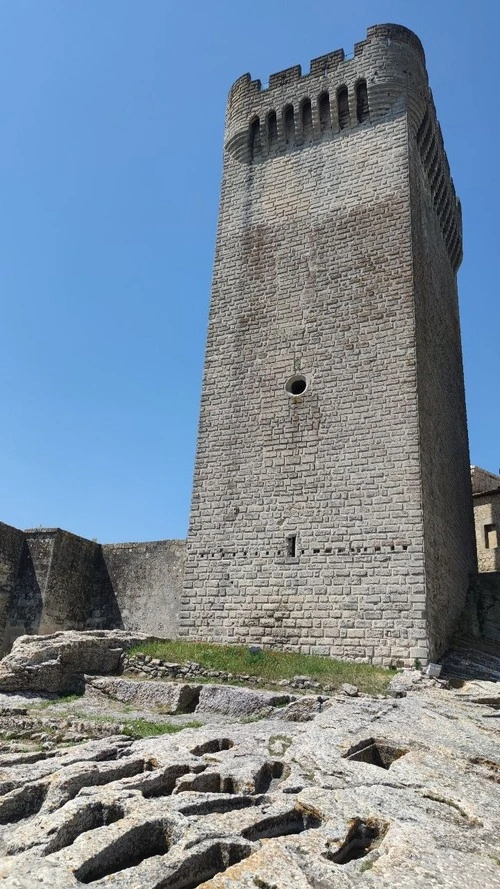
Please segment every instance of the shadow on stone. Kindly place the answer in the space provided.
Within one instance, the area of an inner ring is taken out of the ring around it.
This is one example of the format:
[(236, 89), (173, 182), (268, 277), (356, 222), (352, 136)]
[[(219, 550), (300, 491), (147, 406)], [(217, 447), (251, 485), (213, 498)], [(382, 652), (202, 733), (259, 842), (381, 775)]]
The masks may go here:
[(302, 833), (304, 831), (318, 828), (322, 822), (317, 816), (304, 812), (297, 808), (293, 808), (286, 812), (278, 815), (265, 818), (242, 831), (242, 836), (247, 839), (253, 842), (259, 840)]
[(352, 746), (342, 757), (351, 761), (355, 761), (367, 763), (381, 768), (388, 769), (398, 759), (408, 753), (408, 748), (398, 747), (392, 745), (387, 742), (372, 738), (368, 738)]
[(195, 747), (191, 751), (191, 753), (196, 756), (202, 756), (206, 754), (214, 754), (222, 751), (231, 749), (234, 745), (234, 742), (226, 738), (217, 739), (210, 740)]
[(125, 832), (83, 865), (75, 873), (75, 877), (84, 884), (92, 883), (114, 873), (136, 866), (146, 859), (167, 853), (170, 847), (170, 838), (167, 829), (161, 821), (144, 823)]
[(118, 804), (106, 805), (100, 802), (82, 808), (72, 819), (63, 824), (61, 828), (45, 847), (42, 855), (46, 856), (70, 845), (83, 833), (114, 823), (124, 817), (123, 809)]
[(387, 825), (382, 825), (372, 819), (363, 820), (359, 818), (354, 818), (351, 822), (348, 832), (342, 844), (334, 851), (329, 850), (322, 855), (335, 864), (343, 865), (349, 862), (363, 857), (369, 853), (374, 847), (380, 843), (387, 830)]
[(14, 823), (37, 813), (41, 808), (46, 798), (50, 786), (48, 782), (39, 783), (25, 784), (22, 788), (15, 789), (6, 794), (0, 801), (0, 824)]
[(255, 779), (255, 793), (266, 793), (271, 789), (281, 780), (285, 779), (290, 773), (290, 767), (281, 761), (277, 760), (273, 762), (266, 762), (262, 767)]
[(196, 889), (200, 884), (212, 879), (215, 875), (224, 871), (248, 857), (254, 850), (250, 843), (239, 842), (235, 840), (225, 840), (209, 841), (193, 848), (182, 863), (174, 872), (169, 874), (164, 881), (156, 884), (156, 889)]

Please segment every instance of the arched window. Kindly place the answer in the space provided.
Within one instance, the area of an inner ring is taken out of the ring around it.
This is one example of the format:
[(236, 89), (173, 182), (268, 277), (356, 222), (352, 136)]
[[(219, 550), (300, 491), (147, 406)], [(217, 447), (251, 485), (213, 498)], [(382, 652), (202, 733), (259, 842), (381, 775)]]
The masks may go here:
[(301, 105), (301, 128), (304, 139), (308, 139), (312, 138), (313, 134), (312, 108), (310, 99), (306, 98)]
[(268, 147), (270, 148), (276, 144), (278, 140), (278, 132), (276, 111), (272, 110), (267, 114), (266, 125), (266, 130)]
[(250, 124), (250, 151), (251, 159), (253, 160), (261, 155), (260, 121), (259, 117), (255, 117)]
[(331, 117), (329, 93), (328, 92), (324, 92), (319, 96), (318, 103), (320, 130), (322, 133), (331, 128)]
[(285, 140), (287, 145), (295, 145), (295, 131), (294, 110), (292, 105), (287, 105), (284, 110), (284, 122)]
[(369, 117), (369, 107), (368, 100), (367, 85), (365, 80), (360, 80), (356, 86), (356, 99), (357, 119), (360, 124)]
[(339, 125), (340, 129), (342, 129), (350, 126), (350, 115), (348, 97), (348, 91), (346, 86), (341, 86), (337, 92), (337, 101)]

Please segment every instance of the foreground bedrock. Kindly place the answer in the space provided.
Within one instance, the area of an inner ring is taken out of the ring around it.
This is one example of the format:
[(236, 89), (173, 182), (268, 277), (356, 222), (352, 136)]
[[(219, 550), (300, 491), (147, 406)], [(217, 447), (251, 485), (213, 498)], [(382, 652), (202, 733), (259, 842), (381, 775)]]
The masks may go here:
[[(118, 734), (66, 747), (22, 749), (13, 742), (0, 756), (0, 878), (6, 889), (67, 888), (87, 885), (115, 889), (185, 889), (198, 887), (282, 889), (302, 887), (454, 887), (466, 879), (468, 888), (500, 887), (500, 747), (500, 689), (498, 683), (476, 680), (448, 688), (413, 681), (403, 698), (335, 695), (319, 704), (313, 695), (307, 696), (306, 721), (289, 721), (291, 704), (267, 699), (262, 719), (227, 704), (230, 697), (203, 685), (211, 705), (199, 715), (203, 724), (175, 734), (137, 740)], [(119, 681), (87, 678), (87, 691), (77, 702), (66, 705), (118, 722), (118, 708), (135, 708), (132, 714), (158, 720), (158, 683)], [(4, 713), (24, 700), (19, 692), (0, 695)], [(25, 696), (26, 710), (37, 705), (32, 692)], [(186, 715), (173, 715), (170, 719), (186, 725)]]

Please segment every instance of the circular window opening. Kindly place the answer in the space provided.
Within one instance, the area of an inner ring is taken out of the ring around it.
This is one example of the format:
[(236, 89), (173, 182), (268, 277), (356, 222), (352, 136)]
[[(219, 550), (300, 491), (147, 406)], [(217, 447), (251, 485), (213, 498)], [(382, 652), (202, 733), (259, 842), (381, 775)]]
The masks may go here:
[(289, 395), (296, 396), (300, 396), (306, 391), (307, 387), (307, 381), (305, 377), (301, 374), (296, 374), (288, 379), (285, 385), (285, 390)]

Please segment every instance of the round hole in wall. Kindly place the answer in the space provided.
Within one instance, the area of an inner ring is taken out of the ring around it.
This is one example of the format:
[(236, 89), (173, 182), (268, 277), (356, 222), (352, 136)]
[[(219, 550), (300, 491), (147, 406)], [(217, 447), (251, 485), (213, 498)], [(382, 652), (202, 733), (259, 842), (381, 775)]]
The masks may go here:
[(288, 379), (285, 385), (285, 391), (290, 395), (295, 396), (299, 396), (303, 394), (307, 388), (307, 382), (306, 377), (302, 374), (295, 374)]

